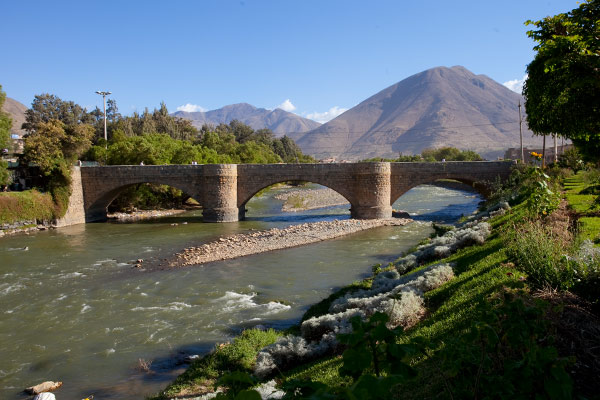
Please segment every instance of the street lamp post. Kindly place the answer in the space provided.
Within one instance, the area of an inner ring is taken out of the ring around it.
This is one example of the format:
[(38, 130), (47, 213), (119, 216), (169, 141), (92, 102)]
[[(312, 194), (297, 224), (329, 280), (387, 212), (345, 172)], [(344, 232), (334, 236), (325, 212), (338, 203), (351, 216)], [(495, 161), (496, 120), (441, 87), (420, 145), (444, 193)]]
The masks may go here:
[(95, 93), (102, 95), (103, 99), (103, 104), (104, 114), (103, 112), (104, 118), (104, 130), (105, 148), (107, 148), (107, 129), (106, 110), (106, 96), (111, 94), (111, 92), (109, 91), (96, 91)]

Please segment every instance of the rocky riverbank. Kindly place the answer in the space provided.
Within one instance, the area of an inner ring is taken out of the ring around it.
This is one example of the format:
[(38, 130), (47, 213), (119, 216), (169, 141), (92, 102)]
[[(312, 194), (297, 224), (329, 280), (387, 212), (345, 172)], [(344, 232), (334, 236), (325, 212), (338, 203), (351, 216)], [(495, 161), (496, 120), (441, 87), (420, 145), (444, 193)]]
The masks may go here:
[(34, 220), (30, 221), (20, 221), (10, 224), (4, 224), (0, 225), (0, 238), (4, 236), (8, 236), (18, 234), (27, 234), (39, 231), (56, 228), (49, 222), (45, 221), (40, 223)]
[(273, 228), (273, 229), (245, 234), (238, 234), (229, 236), (195, 247), (186, 248), (167, 261), (166, 265), (170, 267), (179, 267), (202, 264), (214, 261), (229, 259), (281, 249), (288, 248), (322, 241), (381, 226), (402, 226), (412, 221), (409, 219), (394, 219), (362, 220), (344, 220), (324, 221), (290, 226), (283, 229)]
[(110, 219), (115, 219), (119, 221), (137, 221), (146, 219), (157, 218), (174, 215), (188, 211), (183, 209), (168, 209), (166, 210), (139, 210), (132, 212), (128, 213), (118, 212), (114, 213), (110, 213), (106, 216)]

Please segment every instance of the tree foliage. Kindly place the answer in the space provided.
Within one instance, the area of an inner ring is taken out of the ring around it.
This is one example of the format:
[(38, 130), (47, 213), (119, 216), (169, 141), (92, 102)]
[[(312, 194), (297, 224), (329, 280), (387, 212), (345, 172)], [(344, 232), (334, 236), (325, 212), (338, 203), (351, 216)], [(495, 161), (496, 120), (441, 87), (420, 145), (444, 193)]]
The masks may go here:
[[(586, 0), (576, 9), (537, 21), (526, 21), (527, 25), (534, 25), (537, 29), (528, 32), (528, 36), (538, 43), (534, 48), (538, 53), (527, 68), (528, 77), (524, 85), (523, 93), (526, 99), (527, 118), (529, 127), (537, 134), (558, 134), (573, 140), (575, 145), (583, 149), (593, 144), (596, 150), (600, 149), (597, 144), (600, 140), (600, 23), (600, 3), (596, 0)], [(597, 160), (600, 153), (594, 152)]]
[[(131, 116), (121, 116), (115, 100), (107, 100), (107, 120), (108, 142), (104, 141), (104, 112), (98, 108), (90, 112), (71, 101), (64, 101), (54, 95), (44, 94), (35, 96), (31, 109), (26, 112), (26, 122), (22, 125), (28, 132), (25, 142), (24, 161), (33, 163), (39, 166), (47, 181), (46, 186), (63, 204), (69, 193), (59, 188), (68, 188), (70, 181), (70, 167), (78, 158), (110, 165), (138, 165), (142, 162), (147, 165), (181, 164), (246, 163), (310, 162), (315, 160), (303, 154), (298, 146), (288, 137), (278, 138), (268, 129), (255, 130), (249, 126), (235, 120), (228, 124), (221, 124), (216, 127), (206, 126), (199, 131), (187, 120), (171, 116), (165, 104), (151, 112), (147, 109), (141, 114), (135, 113)], [(141, 185), (132, 189), (128, 196), (132, 201), (128, 205), (155, 206), (162, 203), (181, 203), (184, 197), (180, 191), (154, 185)]]
[(86, 109), (71, 101), (65, 101), (54, 95), (47, 94), (35, 95), (31, 108), (25, 111), (26, 121), (22, 126), (23, 129), (27, 130), (29, 134), (33, 133), (37, 128), (38, 124), (43, 123), (47, 123), (53, 120), (57, 120), (66, 125), (88, 124), (93, 122), (93, 117)]
[(88, 122), (92, 122), (88, 113), (78, 105), (71, 101), (64, 101), (53, 95), (44, 94), (36, 96), (31, 108), (26, 113), (26, 121), (22, 126), (29, 131), (25, 138), (23, 161), (37, 165), (45, 178), (45, 189), (51, 193), (57, 208), (56, 215), (62, 216), (66, 210), (70, 193), (70, 173), (71, 165), (91, 146), (94, 129)]
[[(5, 101), (6, 97), (6, 93), (2, 90), (2, 86), (0, 84), (0, 152), (4, 153), (4, 149), (8, 149), (10, 146), (10, 131), (12, 123), (10, 116), (2, 111), (2, 107)], [(0, 185), (4, 185), (8, 184), (10, 179), (10, 175), (7, 169), (7, 164), (4, 160), (0, 159)]]
[(373, 158), (362, 161), (366, 162), (377, 162), (381, 161), (392, 162), (426, 162), (449, 161), (483, 161), (483, 158), (475, 152), (471, 150), (462, 150), (452, 147), (444, 147), (436, 149), (432, 148), (424, 149), (420, 155), (401, 155), (395, 159)]

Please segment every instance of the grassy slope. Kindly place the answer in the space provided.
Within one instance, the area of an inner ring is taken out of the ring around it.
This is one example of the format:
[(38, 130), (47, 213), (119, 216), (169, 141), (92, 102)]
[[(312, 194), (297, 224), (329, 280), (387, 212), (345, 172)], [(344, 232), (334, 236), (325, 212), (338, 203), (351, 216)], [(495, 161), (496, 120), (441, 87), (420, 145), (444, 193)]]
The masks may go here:
[[(456, 272), (458, 277), (443, 286), (426, 294), (426, 302), (429, 312), (428, 317), (414, 328), (407, 332), (405, 339), (415, 336), (424, 336), (438, 341), (447, 335), (454, 334), (468, 325), (478, 303), (483, 301), (503, 288), (521, 285), (515, 270), (499, 265), (507, 260), (497, 233), (494, 233), (484, 245), (464, 249), (444, 261), (457, 262)], [(299, 367), (286, 373), (283, 379), (309, 379), (326, 383), (334, 386), (347, 384), (349, 379), (340, 377), (338, 370), (342, 360), (338, 357), (329, 357)], [(213, 368), (215, 357), (219, 357), (217, 352), (196, 363), (164, 392), (163, 398), (194, 391), (192, 387), (202, 386), (210, 375), (211, 381), (219, 375)], [(326, 313), (330, 303), (336, 298), (351, 290), (370, 286), (370, 279), (361, 282), (357, 282), (310, 308), (304, 319)], [(438, 382), (432, 381), (429, 366), (424, 363), (422, 373), (423, 381), (418, 390), (411, 389), (406, 395), (416, 398), (422, 398), (423, 390), (434, 392), (439, 390)], [(522, 210), (517, 207), (510, 216), (500, 217), (492, 223), (496, 227), (513, 218), (521, 218)], [(233, 366), (221, 365), (221, 373), (235, 369)], [(246, 346), (250, 353), (246, 356), (250, 358), (256, 355)], [(253, 335), (261, 335), (260, 331), (251, 331)], [(267, 335), (274, 341), (276, 336)], [(249, 366), (242, 368), (250, 372)], [(238, 346), (235, 343), (229, 346)]]
[[(515, 270), (501, 265), (507, 261), (497, 230), (484, 245), (463, 249), (443, 261), (456, 262), (457, 266), (455, 270), (457, 277), (441, 287), (425, 294), (426, 303), (429, 313), (426, 319), (405, 334), (404, 341), (416, 336), (422, 336), (437, 341), (443, 341), (445, 336), (454, 335), (467, 327), (475, 314), (478, 303), (485, 301), (491, 296), (501, 291), (505, 287), (523, 286)], [(348, 380), (339, 376), (338, 369), (341, 365), (341, 358), (333, 357), (299, 367), (290, 373), (285, 379), (309, 379), (335, 386), (346, 384)], [(425, 360), (416, 367), (421, 371), (417, 382), (412, 382), (410, 387), (402, 394), (402, 398), (423, 398), (442, 391), (442, 381), (436, 378), (435, 368)], [(496, 227), (514, 218), (521, 218), (522, 210), (518, 207), (511, 215), (498, 218), (492, 223)]]
[[(492, 219), (493, 233), (484, 245), (464, 248), (443, 261), (456, 263), (456, 278), (439, 288), (425, 294), (425, 298), (428, 311), (427, 317), (413, 328), (406, 332), (401, 340), (406, 341), (417, 336), (422, 336), (443, 344), (445, 339), (459, 334), (466, 329), (476, 314), (477, 305), (497, 295), (506, 288), (526, 287), (526, 276), (509, 265), (500, 234), (505, 225), (523, 220), (525, 212), (523, 205), (518, 205), (505, 215)], [(280, 376), (280, 380), (300, 379), (318, 381), (333, 386), (348, 385), (349, 379), (340, 376), (338, 370), (342, 363), (340, 357), (329, 357), (300, 366)], [(413, 399), (444, 396), (444, 383), (440, 377), (434, 359), (424, 359), (415, 366), (420, 372), (417, 381), (401, 389), (399, 397)], [(205, 382), (209, 372), (212, 379), (227, 371), (232, 369), (233, 365), (222, 364), (219, 369), (213, 369), (214, 358), (218, 356), (219, 351), (198, 362), (166, 390), (165, 397), (186, 393), (199, 382)], [(324, 314), (333, 300), (349, 291), (370, 286), (370, 279), (360, 282), (356, 282), (310, 308), (303, 319)], [(589, 204), (589, 199), (577, 194), (584, 188), (580, 178), (576, 176), (565, 181), (566, 196), (572, 207), (576, 209), (581, 203)], [(583, 229), (580, 234), (585, 237), (597, 238), (600, 232), (600, 217), (586, 217), (582, 222)], [(263, 343), (276, 340), (274, 335), (257, 331), (242, 334), (263, 337)], [(250, 346), (242, 345), (247, 352), (246, 359), (252, 360), (256, 353)], [(250, 371), (251, 362), (243, 366), (244, 370)], [(582, 212), (587, 212), (587, 208), (581, 207)], [(239, 346), (235, 343), (229, 346)]]

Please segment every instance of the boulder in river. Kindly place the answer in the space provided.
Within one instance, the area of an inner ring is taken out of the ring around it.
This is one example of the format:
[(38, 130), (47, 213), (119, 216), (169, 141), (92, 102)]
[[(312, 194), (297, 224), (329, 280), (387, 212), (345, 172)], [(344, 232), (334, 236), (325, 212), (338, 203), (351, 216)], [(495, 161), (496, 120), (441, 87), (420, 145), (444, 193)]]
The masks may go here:
[(56, 390), (57, 389), (62, 386), (62, 382), (46, 381), (31, 387), (26, 388), (25, 390), (28, 394), (32, 394), (36, 395), (42, 393)]

